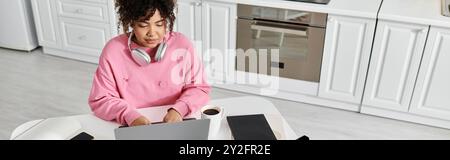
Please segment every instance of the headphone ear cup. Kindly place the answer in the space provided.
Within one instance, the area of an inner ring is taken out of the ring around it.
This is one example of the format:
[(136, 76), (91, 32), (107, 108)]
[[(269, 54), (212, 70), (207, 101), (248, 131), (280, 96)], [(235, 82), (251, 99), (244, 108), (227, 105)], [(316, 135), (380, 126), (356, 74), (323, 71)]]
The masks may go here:
[(149, 56), (144, 50), (140, 49), (133, 49), (132, 52), (132, 57), (136, 63), (140, 65), (140, 66), (144, 66), (150, 64), (151, 62), (151, 58)]
[(159, 47), (158, 48), (157, 53), (155, 58), (158, 62), (162, 60), (165, 54), (167, 48), (167, 44), (165, 43), (161, 43)]

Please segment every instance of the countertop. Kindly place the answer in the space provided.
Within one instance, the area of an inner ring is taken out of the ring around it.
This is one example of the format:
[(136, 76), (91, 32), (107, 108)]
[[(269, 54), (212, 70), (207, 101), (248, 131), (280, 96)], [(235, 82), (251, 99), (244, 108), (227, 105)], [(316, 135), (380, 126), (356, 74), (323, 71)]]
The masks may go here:
[(443, 16), (441, 13), (441, 0), (331, 0), (329, 4), (325, 5), (301, 2), (295, 2), (283, 0), (213, 0), (215, 1), (230, 2), (267, 7), (272, 7), (296, 10), (300, 10), (325, 13), (337, 15), (376, 19), (378, 13), (378, 19), (396, 21), (402, 22), (436, 26), (450, 28), (450, 17)]
[(379, 20), (388, 20), (404, 22), (436, 26), (450, 28), (450, 17), (448, 17), (441, 15), (441, 0), (384, 0), (379, 14)]
[(301, 2), (297, 2), (282, 0), (216, 0), (214, 1), (230, 2), (234, 2), (239, 4), (258, 5), (256, 6), (272, 7), (288, 9), (296, 10), (300, 10), (325, 13), (337, 15), (352, 16), (356, 17), (369, 18), (375, 19), (377, 17), (377, 13), (381, 4), (382, 0), (332, 0), (326, 5)]

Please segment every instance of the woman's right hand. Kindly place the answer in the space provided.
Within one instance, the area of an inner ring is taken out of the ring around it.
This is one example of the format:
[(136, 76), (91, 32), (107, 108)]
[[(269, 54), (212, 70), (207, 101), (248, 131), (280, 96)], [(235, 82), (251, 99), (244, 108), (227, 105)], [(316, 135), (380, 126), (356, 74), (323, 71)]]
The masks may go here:
[(146, 117), (142, 116), (138, 118), (132, 122), (130, 126), (135, 126), (148, 125), (152, 123), (146, 118)]

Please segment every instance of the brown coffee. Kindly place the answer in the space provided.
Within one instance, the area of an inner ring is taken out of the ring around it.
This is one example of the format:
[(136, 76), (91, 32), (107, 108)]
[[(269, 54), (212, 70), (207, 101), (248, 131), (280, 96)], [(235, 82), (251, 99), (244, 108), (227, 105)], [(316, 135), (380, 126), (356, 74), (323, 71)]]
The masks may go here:
[(219, 113), (219, 111), (215, 109), (206, 109), (208, 110), (204, 110), (203, 113), (207, 115), (215, 115)]

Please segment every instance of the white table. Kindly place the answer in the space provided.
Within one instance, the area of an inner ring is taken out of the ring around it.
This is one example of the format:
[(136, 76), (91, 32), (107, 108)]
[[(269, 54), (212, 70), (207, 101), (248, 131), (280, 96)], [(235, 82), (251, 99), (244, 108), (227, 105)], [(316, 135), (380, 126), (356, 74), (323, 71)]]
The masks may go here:
[[(208, 104), (224, 107), (225, 112), (225, 116), (256, 114), (264, 114), (277, 138), (281, 140), (293, 140), (298, 138), (292, 129), (287, 123), (280, 113), (271, 102), (265, 99), (257, 97), (253, 97), (242, 97), (213, 100)], [(60, 117), (77, 121), (81, 126), (81, 130), (94, 136), (96, 140), (115, 140), (114, 130), (120, 126), (119, 123), (104, 121), (91, 114), (86, 115), (81, 115), (66, 117)], [(140, 110), (138, 111), (141, 113), (153, 122), (158, 122), (162, 120), (170, 106), (163, 106), (161, 107), (153, 107)], [(231, 133), (226, 119), (223, 118), (219, 134), (215, 137), (209, 137), (213, 140), (232, 140)], [(21, 125), (14, 130), (10, 138), (13, 139), (19, 135), (30, 129), (30, 128), (43, 121), (44, 119), (27, 122)], [(188, 117), (200, 118), (200, 113), (196, 113)]]

